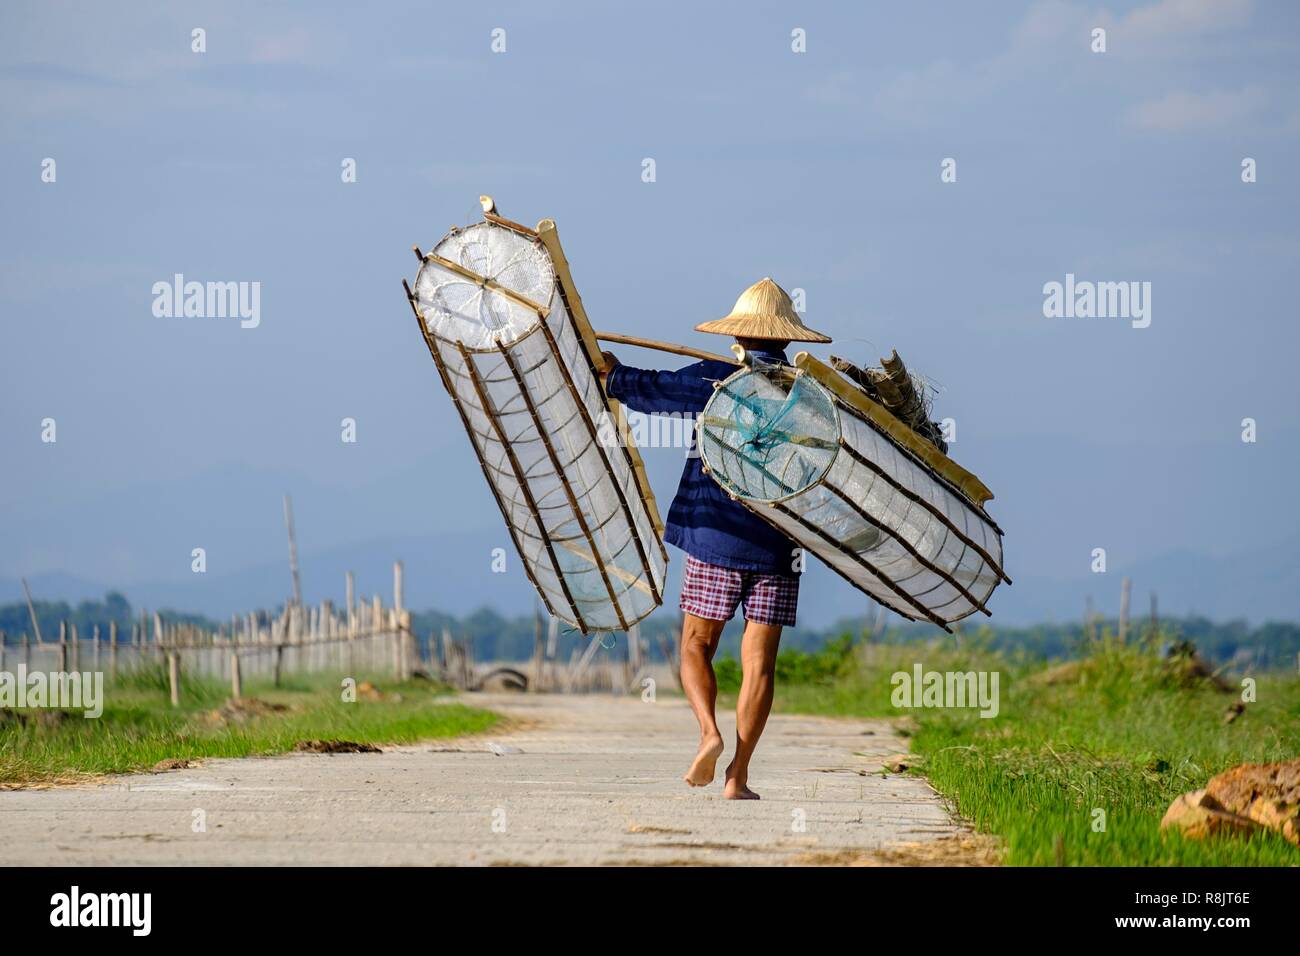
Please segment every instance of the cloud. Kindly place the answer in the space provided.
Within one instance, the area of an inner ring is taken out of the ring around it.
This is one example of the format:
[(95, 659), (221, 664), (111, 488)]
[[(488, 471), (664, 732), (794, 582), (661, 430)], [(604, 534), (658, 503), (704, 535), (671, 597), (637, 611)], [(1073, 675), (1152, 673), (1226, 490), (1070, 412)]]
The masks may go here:
[[(1035, 0), (1010, 31), (1005, 47), (989, 56), (964, 63), (942, 58), (900, 73), (880, 83), (856, 69), (839, 70), (807, 88), (808, 99), (839, 106), (867, 105), (880, 117), (911, 126), (942, 119), (1019, 88), (1091, 81), (1089, 44), (1094, 27), (1107, 29), (1109, 55), (1138, 68), (1148, 59), (1201, 59), (1208, 43), (1223, 46), (1223, 35), (1248, 23), (1254, 10), (1251, 0), (1157, 0), (1118, 17), (1108, 11), (1065, 0)], [(1238, 104), (1226, 93), (1205, 103), (1209, 122), (1251, 105), (1248, 97)], [(1171, 102), (1166, 109), (1151, 106), (1151, 122), (1158, 124), (1163, 113), (1172, 121), (1179, 104)], [(1146, 125), (1146, 111), (1140, 112), (1139, 125)], [(1191, 118), (1180, 120), (1190, 128)]]
[(248, 58), (249, 62), (263, 64), (307, 64), (324, 61), (317, 53), (317, 45), (306, 31), (296, 27), (284, 33), (259, 38), (254, 43)]
[(1248, 22), (1253, 12), (1253, 0), (1159, 0), (1154, 3), (1133, 10), (1119, 21), (1118, 27), (1130, 44), (1159, 43), (1175, 38), (1219, 33)]
[(1267, 98), (1262, 89), (1254, 86), (1237, 91), (1213, 91), (1202, 93), (1176, 91), (1137, 104), (1128, 111), (1126, 118), (1129, 124), (1140, 129), (1162, 132), (1180, 132), (1230, 127), (1253, 117), (1266, 105)]
[(1080, 7), (1060, 0), (1037, 0), (1011, 31), (1006, 48), (996, 54), (965, 64), (942, 58), (900, 73), (882, 83), (873, 81), (857, 69), (843, 69), (809, 86), (805, 92), (809, 99), (836, 106), (866, 105), (882, 118), (908, 125), (925, 124), (995, 96), (1030, 75), (1060, 69), (1061, 50), (1074, 34), (1080, 49), (1085, 49), (1091, 20)]

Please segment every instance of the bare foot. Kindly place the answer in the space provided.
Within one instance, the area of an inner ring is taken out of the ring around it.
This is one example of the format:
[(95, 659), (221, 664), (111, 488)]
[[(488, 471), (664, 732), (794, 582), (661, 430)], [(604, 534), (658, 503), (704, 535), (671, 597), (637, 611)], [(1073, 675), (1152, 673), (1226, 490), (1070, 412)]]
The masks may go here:
[(761, 799), (759, 794), (749, 789), (746, 781), (735, 776), (733, 768), (729, 766), (726, 771), (726, 780), (724, 790), (725, 799), (744, 800), (757, 800)]
[(714, 779), (716, 762), (724, 750), (724, 743), (720, 734), (716, 734), (703, 739), (694, 761), (684, 777), (685, 781), (692, 787), (700, 787), (709, 785)]

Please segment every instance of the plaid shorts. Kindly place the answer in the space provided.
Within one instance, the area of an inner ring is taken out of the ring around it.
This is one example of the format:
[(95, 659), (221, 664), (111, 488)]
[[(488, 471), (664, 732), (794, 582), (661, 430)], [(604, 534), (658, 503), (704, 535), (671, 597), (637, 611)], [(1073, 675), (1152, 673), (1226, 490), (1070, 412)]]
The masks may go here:
[(687, 555), (679, 609), (695, 616), (710, 620), (730, 620), (743, 602), (745, 620), (776, 626), (794, 626), (798, 600), (799, 576), (735, 570), (711, 564)]

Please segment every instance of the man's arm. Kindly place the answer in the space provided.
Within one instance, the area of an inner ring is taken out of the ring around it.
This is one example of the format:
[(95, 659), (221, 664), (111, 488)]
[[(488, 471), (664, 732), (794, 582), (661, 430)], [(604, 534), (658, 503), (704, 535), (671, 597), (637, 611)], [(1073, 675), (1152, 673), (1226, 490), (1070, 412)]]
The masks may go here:
[(646, 414), (695, 413), (704, 405), (712, 392), (712, 383), (703, 376), (702, 368), (706, 363), (696, 363), (676, 371), (663, 371), (639, 369), (620, 364), (612, 354), (607, 352), (602, 354), (606, 362), (600, 374), (608, 396), (631, 410)]

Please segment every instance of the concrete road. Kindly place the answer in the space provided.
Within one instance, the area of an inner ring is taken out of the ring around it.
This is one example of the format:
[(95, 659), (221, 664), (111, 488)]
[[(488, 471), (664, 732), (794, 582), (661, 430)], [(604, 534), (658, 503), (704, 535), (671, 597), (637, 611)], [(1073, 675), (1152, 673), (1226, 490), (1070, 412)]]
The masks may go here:
[(774, 715), (759, 748), (749, 781), (762, 801), (724, 801), (720, 773), (732, 750), (733, 721), (722, 723), (729, 743), (714, 786), (691, 790), (681, 779), (698, 739), (693, 717), (681, 699), (499, 695), (469, 695), (467, 702), (499, 711), (516, 721), (510, 729), (455, 741), (385, 748), (384, 753), (211, 760), (185, 770), (110, 778), (103, 783), (55, 789), (0, 792), (1, 859), (8, 864), (118, 865), (155, 864), (744, 864), (891, 862), (892, 846), (961, 846), (966, 835), (922, 778), (879, 774), (882, 759), (907, 747), (887, 721)]

